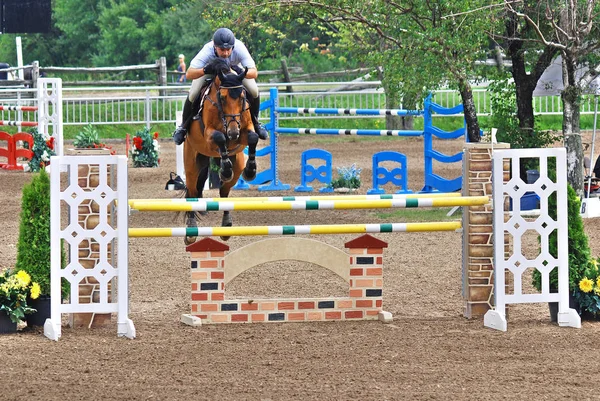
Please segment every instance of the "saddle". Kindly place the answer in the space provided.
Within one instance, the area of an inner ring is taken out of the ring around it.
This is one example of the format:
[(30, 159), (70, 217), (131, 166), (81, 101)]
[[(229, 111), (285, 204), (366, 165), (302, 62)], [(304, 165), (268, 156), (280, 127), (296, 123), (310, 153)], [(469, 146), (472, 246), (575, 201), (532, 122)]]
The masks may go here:
[(204, 133), (204, 123), (202, 119), (202, 112), (205, 99), (207, 93), (212, 83), (212, 79), (207, 79), (204, 83), (200, 90), (199, 94), (196, 98), (192, 106), (192, 116), (193, 114), (192, 120), (199, 120), (200, 124), (201, 132)]

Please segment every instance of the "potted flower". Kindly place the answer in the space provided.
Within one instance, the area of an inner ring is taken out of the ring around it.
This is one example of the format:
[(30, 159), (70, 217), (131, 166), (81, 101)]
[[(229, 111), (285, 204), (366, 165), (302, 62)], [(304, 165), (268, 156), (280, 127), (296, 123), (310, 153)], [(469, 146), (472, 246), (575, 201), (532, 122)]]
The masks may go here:
[(355, 164), (353, 164), (349, 167), (337, 167), (338, 178), (334, 179), (328, 184), (327, 188), (333, 188), (337, 192), (352, 192), (359, 188), (361, 184), (360, 177), (360, 173), (363, 169), (357, 168)]
[(15, 332), (19, 323), (23, 322), (25, 315), (36, 311), (28, 305), (28, 298), (33, 299), (38, 298), (40, 291), (40, 287), (38, 283), (32, 281), (30, 275), (23, 271), (16, 272), (11, 269), (5, 269), (0, 275), (0, 333), (6, 333)]
[(36, 127), (29, 131), (33, 138), (33, 149), (32, 147), (33, 156), (27, 165), (26, 169), (32, 172), (37, 172), (49, 165), (50, 161), (50, 157), (55, 155), (55, 150), (54, 137), (39, 132)]
[(116, 153), (111, 147), (101, 142), (100, 140), (98, 131), (90, 124), (87, 124), (76, 136), (73, 142), (74, 146), (79, 149), (106, 149), (110, 150), (110, 154), (113, 155)]
[(159, 156), (160, 146), (158, 141), (159, 133), (155, 131), (152, 135), (147, 127), (142, 129), (133, 136), (133, 145), (131, 148), (130, 154), (133, 162), (133, 167), (158, 167), (160, 162)]
[(600, 274), (598, 266), (600, 263), (600, 258), (596, 259), (590, 259), (588, 266), (584, 273), (583, 277), (579, 282), (577, 287), (573, 292), (573, 296), (578, 303), (582, 315), (588, 315), (593, 318), (600, 316)]

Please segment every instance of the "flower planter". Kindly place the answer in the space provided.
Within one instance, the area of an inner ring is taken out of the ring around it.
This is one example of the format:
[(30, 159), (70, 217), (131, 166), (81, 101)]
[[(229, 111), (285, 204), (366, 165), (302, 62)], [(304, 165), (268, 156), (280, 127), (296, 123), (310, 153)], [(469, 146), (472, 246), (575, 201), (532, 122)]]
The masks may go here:
[(4, 311), (0, 311), (0, 334), (5, 334), (16, 333), (17, 331), (17, 323), (12, 322), (10, 318)]
[[(559, 306), (559, 302), (548, 302), (550, 317), (551, 322), (555, 323), (557, 322), (557, 318)], [(581, 309), (579, 304), (572, 294), (569, 294), (569, 308), (576, 309), (577, 313), (581, 315)]]
[(26, 315), (26, 321), (28, 327), (37, 326), (43, 326), (46, 320), (46, 319), (50, 318), (50, 296), (41, 296), (34, 300), (28, 300), (28, 305), (36, 310), (36, 312)]
[(358, 189), (354, 188), (350, 188), (342, 187), (340, 188), (335, 188), (334, 191), (340, 193), (345, 193), (354, 192)]

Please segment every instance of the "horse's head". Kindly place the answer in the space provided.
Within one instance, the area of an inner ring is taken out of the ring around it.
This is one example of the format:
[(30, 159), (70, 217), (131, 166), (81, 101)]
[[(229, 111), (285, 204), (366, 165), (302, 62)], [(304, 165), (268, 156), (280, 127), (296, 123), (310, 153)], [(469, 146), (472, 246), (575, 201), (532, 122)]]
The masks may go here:
[(243, 84), (242, 82), (247, 72), (247, 68), (239, 75), (231, 71), (229, 63), (224, 59), (218, 58), (214, 60), (215, 69), (217, 72), (217, 77), (215, 80), (215, 84), (217, 91), (217, 104), (223, 124), (224, 132), (230, 140), (237, 140), (240, 134), (242, 114), (247, 110), (247, 104)]

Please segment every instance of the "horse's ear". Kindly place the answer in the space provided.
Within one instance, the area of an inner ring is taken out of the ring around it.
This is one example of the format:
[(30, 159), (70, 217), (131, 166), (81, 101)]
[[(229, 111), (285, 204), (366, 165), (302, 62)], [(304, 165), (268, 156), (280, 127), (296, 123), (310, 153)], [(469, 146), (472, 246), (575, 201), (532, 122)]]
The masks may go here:
[(220, 78), (221, 82), (224, 81), (225, 78), (224, 77), (223, 72), (220, 68), (217, 72), (218, 77)]
[(248, 67), (245, 67), (243, 73), (239, 75), (240, 79), (244, 79), (248, 71)]

